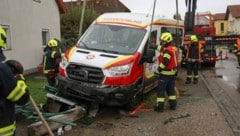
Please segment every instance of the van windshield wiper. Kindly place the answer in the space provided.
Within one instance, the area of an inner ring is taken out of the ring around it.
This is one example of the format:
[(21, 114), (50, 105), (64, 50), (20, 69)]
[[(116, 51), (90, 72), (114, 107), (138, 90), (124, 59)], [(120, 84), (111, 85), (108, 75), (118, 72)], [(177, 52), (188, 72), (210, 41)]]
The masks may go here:
[(93, 50), (105, 52), (109, 53), (118, 54), (120, 53), (117, 51), (108, 50), (102, 49), (91, 49)]
[(90, 49), (85, 42), (81, 41), (79, 42), (83, 44), (82, 45), (87, 49)]

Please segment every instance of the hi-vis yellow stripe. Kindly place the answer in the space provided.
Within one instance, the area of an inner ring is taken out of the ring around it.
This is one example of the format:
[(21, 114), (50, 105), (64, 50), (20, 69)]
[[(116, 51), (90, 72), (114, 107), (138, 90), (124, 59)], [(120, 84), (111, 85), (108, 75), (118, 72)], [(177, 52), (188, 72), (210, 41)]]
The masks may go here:
[(0, 136), (13, 136), (14, 132), (16, 128), (16, 122), (12, 123), (14, 124), (1, 128), (0, 129)]
[(128, 58), (134, 57), (132, 55), (128, 55), (126, 56), (120, 56), (117, 58), (113, 60), (108, 63), (103, 67), (104, 69), (115, 63), (120, 61), (130, 59)]
[(25, 91), (27, 87), (24, 81), (20, 80), (17, 82), (17, 85), (7, 97), (7, 99), (14, 102), (20, 99), (25, 93)]
[(72, 56), (73, 52), (76, 50), (76, 46), (72, 47), (72, 49), (70, 51), (68, 57), (69, 55), (69, 59), (66, 61), (69, 61)]
[(171, 100), (176, 100), (176, 96), (169, 96), (168, 99)]
[(148, 24), (141, 22), (137, 22), (133, 20), (125, 19), (119, 19), (121, 18), (117, 19), (111, 19), (105, 18), (101, 19), (103, 18), (99, 18), (95, 21), (98, 23), (110, 23), (123, 24), (137, 27), (144, 28), (148, 26), (150, 24)]
[(165, 100), (165, 98), (162, 98), (158, 97), (156, 101), (158, 102), (156, 103), (160, 102), (164, 102)]
[(56, 53), (56, 51), (53, 51), (51, 54), (51, 58), (54, 58), (54, 56)]

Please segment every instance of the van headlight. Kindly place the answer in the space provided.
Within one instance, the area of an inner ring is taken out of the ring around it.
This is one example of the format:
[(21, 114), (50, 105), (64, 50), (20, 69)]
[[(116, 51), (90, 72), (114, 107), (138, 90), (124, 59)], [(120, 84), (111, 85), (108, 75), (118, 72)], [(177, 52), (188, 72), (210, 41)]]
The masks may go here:
[(64, 67), (68, 64), (67, 59), (65, 56), (64, 57), (63, 56), (60, 64), (62, 68), (63, 67)]
[(127, 65), (118, 66), (109, 68), (108, 71), (110, 76), (126, 76), (130, 74), (132, 64), (125, 64)]

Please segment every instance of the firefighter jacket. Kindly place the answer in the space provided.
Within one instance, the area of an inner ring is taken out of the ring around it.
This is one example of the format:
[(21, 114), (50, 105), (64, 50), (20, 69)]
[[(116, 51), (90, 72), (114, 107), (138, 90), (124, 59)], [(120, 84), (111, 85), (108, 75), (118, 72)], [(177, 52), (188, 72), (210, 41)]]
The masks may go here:
[(163, 47), (163, 51), (161, 55), (160, 53), (159, 62), (160, 62), (158, 70), (160, 74), (165, 75), (176, 75), (177, 71), (178, 61), (178, 50), (174, 45), (171, 44), (167, 45), (164, 49)]
[(61, 59), (62, 54), (61, 53), (51, 49), (51, 48), (47, 46), (44, 50), (43, 61), (43, 72), (44, 74), (48, 74), (49, 72), (53, 72), (53, 73), (58, 71), (59, 63), (57, 60), (57, 59)]
[(15, 123), (15, 104), (19, 105), (23, 105), (27, 103), (29, 99), (29, 93), (27, 89), (27, 87), (24, 81), (22, 80), (17, 80), (17, 79), (13, 74), (9, 67), (5, 64), (0, 62), (0, 79), (1, 77), (0, 86), (0, 136), (5, 136), (5, 135), (9, 136), (14, 134), (16, 128)]
[(239, 56), (240, 54), (240, 38), (238, 38), (236, 42), (236, 44), (234, 44), (234, 48), (233, 53), (235, 53), (235, 55)]
[(161, 44), (157, 46), (157, 50), (159, 54), (158, 59), (158, 61), (159, 63), (162, 58), (163, 53), (163, 49), (164, 49), (162, 45)]
[(186, 53), (186, 57), (187, 61), (191, 61), (193, 62), (197, 61), (201, 62), (202, 60), (202, 55), (201, 55), (203, 51), (202, 44), (201, 44), (197, 42), (195, 42), (191, 43), (190, 45), (188, 45)]

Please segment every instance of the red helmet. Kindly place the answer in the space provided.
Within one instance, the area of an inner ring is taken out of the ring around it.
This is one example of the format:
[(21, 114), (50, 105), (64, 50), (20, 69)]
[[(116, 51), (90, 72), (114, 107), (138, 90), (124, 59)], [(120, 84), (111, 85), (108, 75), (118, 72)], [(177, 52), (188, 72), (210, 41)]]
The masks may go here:
[(11, 69), (11, 71), (12, 71), (14, 75), (19, 74), (23, 74), (24, 69), (23, 68), (22, 64), (19, 62), (15, 60), (9, 60), (5, 62)]

